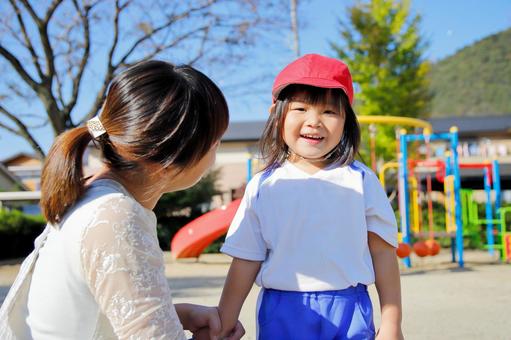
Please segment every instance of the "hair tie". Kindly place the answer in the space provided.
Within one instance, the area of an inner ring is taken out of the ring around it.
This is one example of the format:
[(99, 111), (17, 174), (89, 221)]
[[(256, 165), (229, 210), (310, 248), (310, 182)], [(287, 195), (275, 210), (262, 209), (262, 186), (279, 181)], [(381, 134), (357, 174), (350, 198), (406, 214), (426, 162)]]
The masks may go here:
[(94, 137), (92, 138), (97, 138), (105, 133), (106, 133), (106, 131), (103, 125), (99, 119), (97, 116), (87, 121), (86, 125), (90, 134)]

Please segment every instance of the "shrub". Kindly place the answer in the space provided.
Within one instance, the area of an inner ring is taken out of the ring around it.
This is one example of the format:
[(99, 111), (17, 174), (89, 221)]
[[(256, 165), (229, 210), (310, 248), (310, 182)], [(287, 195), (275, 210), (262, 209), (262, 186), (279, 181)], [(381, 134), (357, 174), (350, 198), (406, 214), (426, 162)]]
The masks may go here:
[(45, 226), (46, 222), (42, 216), (36, 216), (28, 215), (16, 210), (9, 211), (5, 210), (0, 210), (0, 259), (14, 258), (27, 256), (32, 251), (35, 238), (41, 233)]

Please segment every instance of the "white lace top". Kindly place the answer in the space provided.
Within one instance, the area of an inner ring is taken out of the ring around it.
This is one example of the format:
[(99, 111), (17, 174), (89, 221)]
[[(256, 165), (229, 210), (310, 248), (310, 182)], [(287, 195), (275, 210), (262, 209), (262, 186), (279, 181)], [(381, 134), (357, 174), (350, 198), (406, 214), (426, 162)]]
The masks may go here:
[(144, 208), (119, 184), (110, 180), (98, 180), (89, 188), (84, 196), (65, 217), (59, 229), (51, 227), (45, 243), (41, 248), (34, 266), (28, 296), (28, 317), (26, 322), (34, 339), (183, 339), (185, 335), (172, 302), (170, 290), (164, 274), (163, 255), (158, 243), (156, 232), (156, 219), (153, 212)]

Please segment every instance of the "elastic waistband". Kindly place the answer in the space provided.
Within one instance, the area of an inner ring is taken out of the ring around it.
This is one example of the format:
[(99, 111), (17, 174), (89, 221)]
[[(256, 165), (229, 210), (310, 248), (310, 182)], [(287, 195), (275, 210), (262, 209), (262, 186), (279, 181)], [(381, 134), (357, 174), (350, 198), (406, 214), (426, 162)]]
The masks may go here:
[(367, 286), (363, 284), (357, 284), (356, 286), (352, 286), (344, 289), (339, 290), (317, 291), (308, 292), (296, 291), (285, 291), (267, 288), (264, 288), (264, 290), (271, 292), (271, 291), (280, 292), (288, 294), (296, 294), (302, 296), (345, 296), (354, 295), (362, 293), (367, 292)]

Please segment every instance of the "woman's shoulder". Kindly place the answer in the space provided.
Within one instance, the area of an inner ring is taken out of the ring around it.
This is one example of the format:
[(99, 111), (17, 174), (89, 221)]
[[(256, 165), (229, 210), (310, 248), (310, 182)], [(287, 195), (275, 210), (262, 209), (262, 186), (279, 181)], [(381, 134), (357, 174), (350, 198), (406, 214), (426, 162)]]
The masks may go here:
[(154, 213), (140, 205), (120, 184), (112, 180), (102, 179), (94, 182), (86, 188), (85, 193), (69, 211), (63, 221), (63, 226), (70, 223), (84, 225), (91, 223), (100, 216), (104, 218), (105, 216), (117, 219), (132, 219), (136, 217), (151, 221), (154, 219)]

